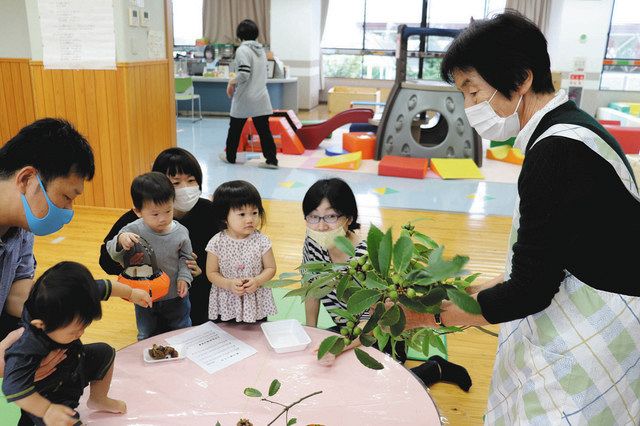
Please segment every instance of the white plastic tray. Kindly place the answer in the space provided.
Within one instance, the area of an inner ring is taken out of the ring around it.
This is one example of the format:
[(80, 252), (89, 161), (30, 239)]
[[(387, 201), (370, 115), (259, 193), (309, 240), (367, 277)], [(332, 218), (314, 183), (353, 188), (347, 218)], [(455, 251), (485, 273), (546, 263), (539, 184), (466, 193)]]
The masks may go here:
[[(177, 344), (179, 345), (168, 345), (173, 347), (178, 353), (178, 357), (172, 358), (156, 359), (152, 358), (149, 352), (150, 347), (145, 348), (143, 351), (143, 358), (145, 362), (150, 363), (156, 363), (170, 361), (175, 361), (183, 359), (186, 357), (186, 347), (183, 345)], [(162, 343), (162, 346), (167, 346), (167, 343)]]
[(262, 330), (269, 344), (276, 353), (284, 353), (304, 350), (311, 343), (311, 339), (304, 329), (296, 319), (287, 319), (271, 322), (266, 322), (261, 324)]

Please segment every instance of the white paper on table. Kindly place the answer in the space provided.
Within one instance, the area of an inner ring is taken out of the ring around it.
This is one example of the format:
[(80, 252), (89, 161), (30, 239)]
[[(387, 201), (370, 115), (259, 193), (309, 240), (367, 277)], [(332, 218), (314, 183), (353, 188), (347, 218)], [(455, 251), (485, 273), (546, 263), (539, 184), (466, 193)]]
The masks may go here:
[(256, 353), (256, 349), (229, 334), (213, 323), (208, 322), (178, 335), (165, 339), (171, 345), (184, 344), (187, 352), (187, 357), (193, 361), (210, 374), (220, 370), (240, 361)]
[(38, 5), (43, 45), (43, 61), (45, 69), (115, 69), (116, 52), (113, 0), (39, 0)]

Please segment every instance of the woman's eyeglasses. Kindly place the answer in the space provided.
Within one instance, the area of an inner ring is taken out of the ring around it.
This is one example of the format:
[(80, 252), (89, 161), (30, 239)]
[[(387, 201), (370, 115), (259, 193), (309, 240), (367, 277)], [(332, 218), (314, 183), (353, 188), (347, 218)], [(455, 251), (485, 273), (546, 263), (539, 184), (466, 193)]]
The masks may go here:
[(317, 224), (321, 222), (319, 221), (323, 221), (328, 224), (332, 224), (337, 222), (337, 221), (342, 215), (331, 214), (323, 216), (311, 215), (306, 216), (305, 219), (308, 223), (313, 224)]

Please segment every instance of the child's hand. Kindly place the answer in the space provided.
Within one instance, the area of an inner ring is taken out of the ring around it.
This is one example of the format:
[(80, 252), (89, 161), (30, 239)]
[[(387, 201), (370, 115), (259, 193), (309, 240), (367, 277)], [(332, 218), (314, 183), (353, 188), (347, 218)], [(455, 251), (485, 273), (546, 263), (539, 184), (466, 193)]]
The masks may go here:
[(177, 285), (178, 295), (182, 298), (184, 298), (188, 293), (188, 289), (189, 287), (187, 282), (183, 280), (179, 280), (177, 281)]
[(122, 232), (118, 237), (118, 242), (122, 247), (124, 250), (128, 250), (132, 248), (135, 244), (139, 242), (139, 237), (137, 234), (129, 232)]
[(243, 281), (243, 285), (244, 289), (247, 294), (251, 294), (255, 293), (260, 286), (258, 281), (254, 278), (248, 279), (244, 279)]
[(52, 404), (47, 409), (43, 418), (44, 423), (48, 426), (51, 425), (57, 425), (71, 426), (75, 424), (79, 419), (74, 418), (75, 412), (74, 410), (66, 406), (59, 404)]
[(152, 306), (152, 301), (151, 297), (149, 293), (141, 289), (134, 288), (131, 293), (130, 300), (131, 302), (144, 308)]
[(227, 289), (237, 296), (241, 296), (245, 294), (244, 283), (244, 281), (240, 279), (231, 279), (229, 285)]
[(228, 97), (231, 98), (232, 98), (235, 90), (235, 84), (233, 84), (230, 82), (227, 86), (226, 92)]
[(191, 272), (191, 274), (194, 278), (202, 274), (202, 270), (201, 269), (198, 265), (196, 261), (198, 256), (194, 253), (192, 253), (193, 260), (186, 260), (186, 264), (189, 269)]

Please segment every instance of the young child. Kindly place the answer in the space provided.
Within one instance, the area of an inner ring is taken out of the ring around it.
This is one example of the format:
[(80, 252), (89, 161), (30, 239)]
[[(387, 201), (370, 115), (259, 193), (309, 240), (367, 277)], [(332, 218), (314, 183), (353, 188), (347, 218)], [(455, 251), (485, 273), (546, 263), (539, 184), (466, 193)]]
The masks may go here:
[(276, 147), (269, 126), (269, 117), (273, 112), (266, 85), (267, 75), (267, 59), (262, 45), (256, 41), (260, 31), (254, 21), (248, 20), (241, 21), (236, 30), (236, 35), (242, 42), (236, 51), (235, 56), (236, 69), (237, 73), (236, 78), (231, 80), (227, 87), (227, 94), (231, 99), (230, 121), (226, 145), (226, 153), (221, 153), (220, 158), (223, 162), (236, 163), (236, 155), (242, 130), (247, 120), (250, 116), (259, 135), (262, 152), (267, 161), (259, 166), (271, 169), (277, 169)]
[(206, 249), (208, 253), (206, 268), (207, 276), (213, 285), (211, 290), (209, 302), (209, 319), (216, 321), (230, 321), (252, 323), (277, 313), (271, 289), (261, 287), (275, 275), (276, 266), (270, 240), (258, 230), (265, 221), (265, 213), (259, 193), (253, 185), (244, 181), (230, 181), (219, 186), (213, 196), (214, 211), (219, 215), (221, 231), (210, 240)]
[[(5, 367), (2, 388), (8, 402), (14, 402), (25, 411), (36, 425), (51, 424), (72, 424), (75, 419), (79, 425), (79, 417), (75, 410), (85, 387), (90, 383), (90, 396), (86, 404), (90, 409), (121, 413), (126, 413), (126, 402), (108, 398), (112, 374), (115, 349), (105, 343), (83, 344), (79, 339), (90, 324), (101, 317), (101, 301), (108, 299), (111, 295), (126, 298), (141, 306), (148, 306), (152, 301), (144, 291), (106, 280), (95, 280), (85, 266), (74, 262), (61, 262), (49, 269), (35, 282), (25, 303), (22, 318), (25, 330), (19, 339), (5, 352)], [(35, 374), (42, 360), (53, 350), (64, 349), (67, 355), (57, 366), (52, 374), (41, 380), (35, 382)]]
[[(114, 260), (123, 263), (124, 253), (139, 242), (139, 237), (144, 238), (153, 248), (159, 267), (170, 277), (170, 285), (168, 294), (155, 302), (151, 308), (134, 307), (138, 331), (138, 340), (142, 340), (165, 331), (175, 330), (192, 326), (190, 315), (190, 302), (187, 296), (189, 286), (193, 278), (186, 261), (192, 259), (192, 247), (187, 228), (173, 220), (173, 208), (175, 193), (173, 186), (167, 176), (158, 172), (151, 172), (136, 177), (132, 183), (131, 192), (135, 212), (139, 219), (123, 227), (119, 233), (107, 243), (107, 250)], [(167, 330), (159, 330), (159, 321)]]

